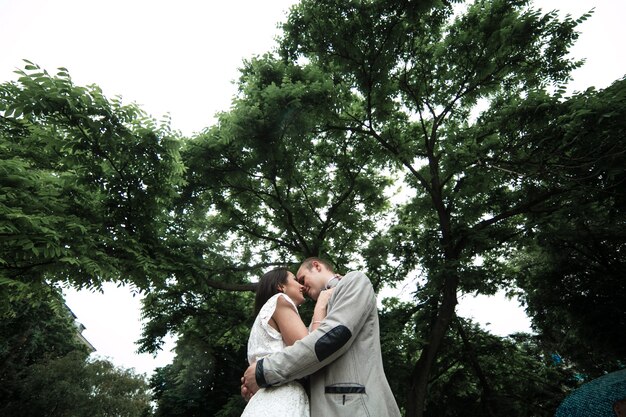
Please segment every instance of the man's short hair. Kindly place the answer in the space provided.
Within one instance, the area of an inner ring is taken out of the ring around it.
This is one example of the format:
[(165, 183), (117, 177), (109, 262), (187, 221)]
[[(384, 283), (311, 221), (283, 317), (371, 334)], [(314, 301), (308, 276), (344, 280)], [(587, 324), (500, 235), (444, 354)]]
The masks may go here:
[(312, 267), (312, 262), (316, 261), (320, 263), (326, 267), (329, 271), (334, 273), (334, 269), (331, 263), (328, 261), (324, 259), (317, 257), (309, 257), (304, 260), (301, 264), (301, 266), (305, 267), (309, 271)]

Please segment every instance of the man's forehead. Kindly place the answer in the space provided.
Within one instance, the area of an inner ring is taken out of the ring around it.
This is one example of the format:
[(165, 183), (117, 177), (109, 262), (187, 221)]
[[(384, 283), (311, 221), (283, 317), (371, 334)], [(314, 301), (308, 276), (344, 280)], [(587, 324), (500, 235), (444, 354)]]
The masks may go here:
[(305, 275), (305, 271), (307, 269), (302, 267), (302, 266), (297, 270), (296, 274), (296, 278), (299, 280), (303, 279)]

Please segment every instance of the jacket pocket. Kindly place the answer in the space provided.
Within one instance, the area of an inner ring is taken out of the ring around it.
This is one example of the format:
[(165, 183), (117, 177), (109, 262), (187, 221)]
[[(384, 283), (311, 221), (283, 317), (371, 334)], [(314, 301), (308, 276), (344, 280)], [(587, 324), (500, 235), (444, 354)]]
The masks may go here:
[(339, 383), (326, 386), (325, 391), (326, 396), (332, 403), (343, 406), (347, 406), (364, 399), (366, 395), (366, 390), (364, 385), (353, 383)]

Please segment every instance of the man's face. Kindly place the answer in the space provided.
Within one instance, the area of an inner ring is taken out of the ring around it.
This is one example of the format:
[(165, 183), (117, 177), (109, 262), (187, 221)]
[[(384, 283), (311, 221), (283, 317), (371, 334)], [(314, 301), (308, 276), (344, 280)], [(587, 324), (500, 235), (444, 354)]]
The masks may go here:
[(301, 265), (296, 274), (296, 278), (299, 283), (304, 286), (303, 292), (310, 298), (317, 301), (318, 296), (325, 284), (327, 277), (323, 274), (325, 267), (314, 260), (308, 269), (305, 265)]

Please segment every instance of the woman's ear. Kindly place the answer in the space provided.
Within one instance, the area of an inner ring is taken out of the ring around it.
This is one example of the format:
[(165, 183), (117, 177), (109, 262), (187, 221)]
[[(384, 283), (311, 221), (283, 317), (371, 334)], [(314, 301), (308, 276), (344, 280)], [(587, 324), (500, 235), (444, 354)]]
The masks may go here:
[(280, 293), (284, 292), (284, 287), (282, 285), (278, 285), (277, 288), (278, 292), (282, 292)]

